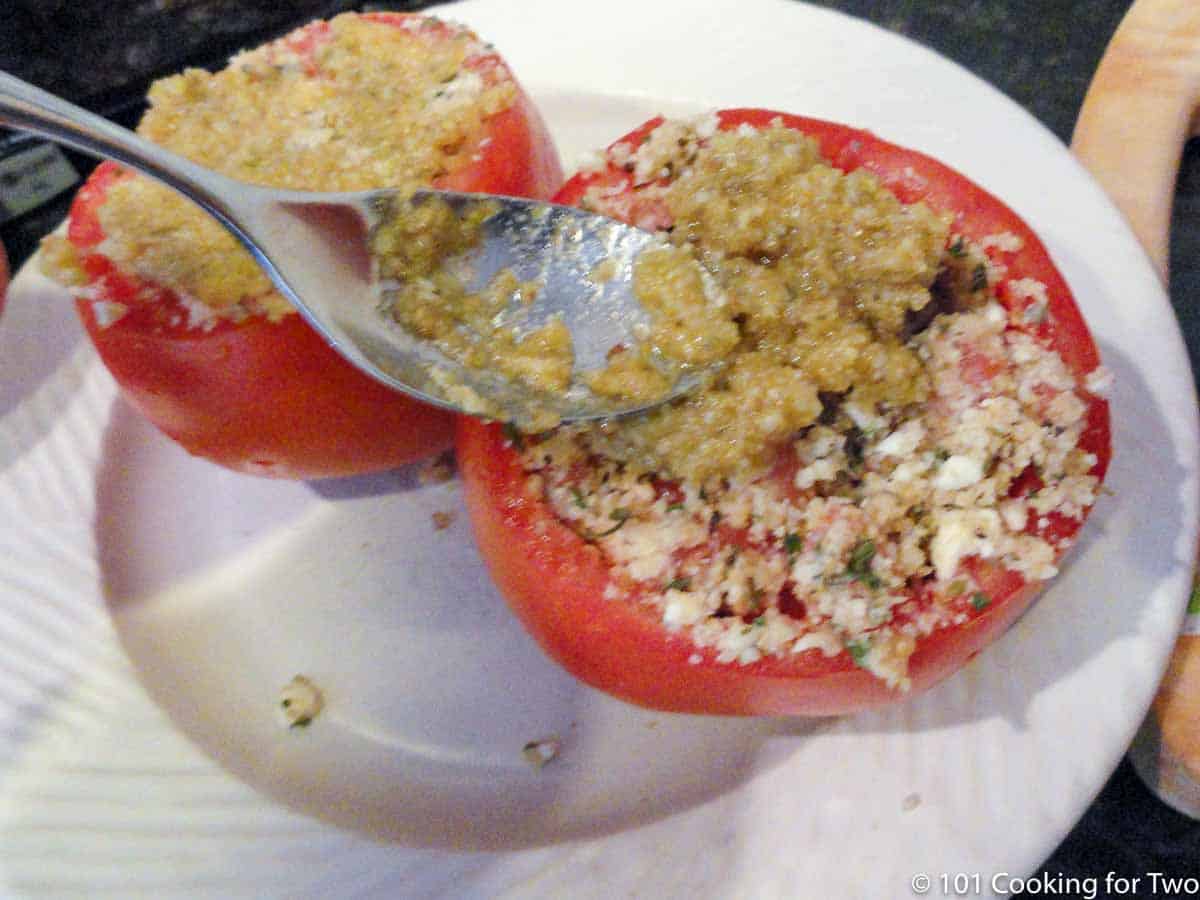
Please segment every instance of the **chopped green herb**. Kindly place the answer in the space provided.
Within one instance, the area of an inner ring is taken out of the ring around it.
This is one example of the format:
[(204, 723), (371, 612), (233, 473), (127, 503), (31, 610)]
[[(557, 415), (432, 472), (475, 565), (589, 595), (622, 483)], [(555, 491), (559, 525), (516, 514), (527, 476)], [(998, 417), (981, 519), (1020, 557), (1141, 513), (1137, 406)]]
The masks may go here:
[(582, 509), (586, 509), (586, 503), (583, 495), (579, 488), (571, 485), (570, 491), (576, 506)]
[(847, 567), (846, 574), (851, 580), (857, 580), (872, 589), (878, 589), (882, 584), (879, 578), (871, 569), (871, 562), (874, 557), (876, 550), (873, 540), (869, 539), (862, 539), (853, 547)]
[(863, 567), (868, 566), (875, 553), (875, 546), (873, 540), (869, 539), (863, 539), (858, 542), (852, 550), (848, 567), (850, 571), (861, 571)]
[(975, 592), (971, 598), (971, 603), (975, 610), (981, 611), (988, 607), (991, 601), (989, 596), (985, 593), (981, 592)]
[(985, 265), (981, 263), (976, 265), (972, 272), (970, 288), (972, 292), (978, 292), (984, 290), (988, 285), (987, 271)]
[(613, 534), (622, 527), (631, 516), (630, 512), (627, 508), (619, 507), (612, 510), (609, 515), (610, 519), (616, 522), (614, 526), (607, 530), (596, 535), (596, 537), (604, 537)]
[(861, 470), (865, 462), (863, 446), (863, 442), (871, 440), (872, 432), (868, 430), (861, 430), (859, 439), (847, 439), (845, 443), (845, 450), (849, 471), (854, 472)]
[(949, 451), (941, 447), (936, 447), (933, 452), (935, 459), (939, 462), (945, 462), (950, 456)]
[(668, 583), (665, 588), (667, 590), (688, 591), (691, 587), (691, 579), (687, 577), (677, 577)]
[(789, 533), (784, 537), (783, 544), (784, 548), (789, 557), (793, 557), (800, 552), (802, 545), (802, 541), (798, 533)]
[(1193, 586), (1187, 609), (1187, 614), (1196, 614), (1200, 613), (1200, 582), (1196, 582)]
[(951, 256), (958, 258), (963, 258), (966, 254), (965, 242), (962, 236), (958, 236), (948, 247), (948, 251)]
[(870, 650), (870, 645), (869, 640), (864, 639), (860, 641), (851, 642), (846, 645), (847, 650), (856, 664), (862, 666)]
[(765, 615), (761, 615), (753, 620), (752, 625), (759, 627), (765, 627), (766, 623), (766, 619)]
[(611, 511), (608, 517), (617, 523), (614, 526), (602, 532), (594, 533), (585, 529), (581, 533), (586, 540), (593, 541), (611, 535), (620, 529), (633, 514), (625, 507), (618, 507)]
[(667, 508), (667, 512), (680, 511), (684, 509), (684, 503), (680, 502), (670, 504)]

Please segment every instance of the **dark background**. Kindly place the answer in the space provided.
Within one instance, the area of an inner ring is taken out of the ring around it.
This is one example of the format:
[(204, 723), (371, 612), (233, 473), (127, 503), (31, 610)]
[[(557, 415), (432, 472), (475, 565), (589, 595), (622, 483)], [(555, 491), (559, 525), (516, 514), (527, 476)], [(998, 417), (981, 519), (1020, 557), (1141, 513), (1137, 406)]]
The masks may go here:
[[(140, 98), (150, 80), (187, 64), (219, 66), (232, 51), (253, 45), (304, 20), (353, 8), (414, 9), (423, 2), (361, 4), (340, 0), (293, 0), (287, 3), (246, 0), (10, 0), (0, 12), (0, 67), (132, 126), (142, 111)], [(1131, 0), (816, 0), (816, 4), (849, 13), (914, 39), (963, 64), (1016, 100), (1067, 143), (1091, 76)], [(1074, 830), (1042, 867), (1047, 876), (1097, 876), (1102, 886), (1106, 872), (1138, 877), (1152, 871), (1183, 877), (1200, 873), (1200, 825), (1165, 806), (1142, 784), (1127, 761), (1122, 763)], [(1194, 365), (1200, 353), (1200, 313), (1188, 303), (1200, 281), (1200, 146), (1195, 141), (1185, 149), (1174, 208), (1171, 253), (1171, 299), (1184, 330)], [(17, 267), (32, 251), (37, 240), (64, 217), (68, 194), (0, 226), (0, 237)], [(27, 139), (0, 132), (0, 159)], [(69, 156), (81, 174), (93, 165), (89, 159)]]

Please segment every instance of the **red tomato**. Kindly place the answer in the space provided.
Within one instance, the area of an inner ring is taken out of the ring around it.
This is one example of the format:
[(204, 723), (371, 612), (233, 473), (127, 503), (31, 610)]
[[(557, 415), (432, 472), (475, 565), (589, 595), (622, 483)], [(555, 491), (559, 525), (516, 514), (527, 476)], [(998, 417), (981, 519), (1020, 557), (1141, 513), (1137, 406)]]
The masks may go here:
[[(192, 453), (239, 471), (275, 477), (312, 478), (355, 474), (398, 466), (446, 449), (453, 442), (454, 416), (383, 386), (344, 361), (295, 313), (273, 323), (262, 317), (220, 322), (209, 330), (187, 327), (187, 313), (171, 291), (120, 272), (96, 248), (104, 238), (96, 213), (110, 185), (125, 174), (111, 162), (100, 165), (77, 196), (71, 211), (68, 238), (81, 252), (82, 264), (99, 299), (123, 303), (130, 311), (113, 323), (99, 323), (94, 297), (77, 303), (84, 326), (126, 398), (158, 427)], [(486, 121), (474, 152), (461, 152), (457, 167), (438, 180), (438, 187), (546, 198), (559, 186), (563, 175), (548, 130), (527, 96), (519, 90), (513, 104)], [(328, 35), (328, 24), (318, 21), (285, 38), (290, 49), (308, 58)], [(466, 64), (487, 78), (508, 71), (500, 56), (491, 51), (469, 58)], [(423, 18), (422, 35), (454, 35), (457, 27)], [(364, 17), (397, 28), (413, 17), (406, 14), (376, 13)]]
[[(499, 427), (464, 418), (458, 432), (458, 458), (476, 538), (492, 576), (514, 611), (547, 653), (586, 683), (639, 705), (672, 711), (735, 715), (823, 715), (847, 713), (899, 700), (905, 697), (856, 664), (847, 651), (831, 658), (816, 649), (788, 656), (766, 656), (748, 665), (718, 662), (713, 650), (699, 650), (684, 633), (667, 631), (654, 607), (604, 598), (611, 578), (610, 566), (600, 549), (563, 524), (539, 495), (532, 492), (519, 458)], [(1023, 239), (1023, 249), (1004, 258), (1009, 271), (997, 293), (1008, 304), (1007, 282), (1032, 277), (1047, 286), (1051, 301), (1049, 341), (1077, 376), (1091, 371), (1099, 363), (1095, 345), (1065, 284), (1040, 241), (1011, 210), (958, 173), (928, 157), (881, 140), (863, 131), (823, 121), (783, 115), (783, 123), (817, 138), (826, 156), (843, 171), (864, 167), (875, 173), (905, 202), (919, 201), (956, 215), (955, 230), (974, 239), (1007, 231)], [(1042, 587), (992, 563), (969, 557), (964, 563), (990, 600), (983, 609), (968, 608), (966, 622), (943, 628), (922, 639), (908, 663), (912, 694), (922, 691), (956, 671), (1015, 621)], [(1104, 400), (1089, 395), (1088, 425), (1080, 444), (1098, 458), (1092, 473), (1102, 478), (1110, 456), (1108, 405)], [(576, 204), (590, 185), (599, 183), (633, 192), (629, 174), (613, 169), (571, 179), (554, 199)], [(721, 128), (766, 124), (780, 114), (759, 109), (720, 112)], [(1043, 526), (1045, 536), (1055, 540), (1072, 538), (1082, 523), (1060, 517)], [(630, 220), (661, 221), (662, 210), (634, 197), (627, 207)], [(661, 120), (653, 120), (619, 141), (634, 145)]]

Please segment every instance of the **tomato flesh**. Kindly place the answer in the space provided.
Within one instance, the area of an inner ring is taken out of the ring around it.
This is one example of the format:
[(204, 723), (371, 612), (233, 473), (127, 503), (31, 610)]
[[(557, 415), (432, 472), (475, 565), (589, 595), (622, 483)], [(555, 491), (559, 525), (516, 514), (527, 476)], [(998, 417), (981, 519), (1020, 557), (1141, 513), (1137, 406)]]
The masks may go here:
[[(941, 628), (922, 638), (909, 661), (910, 695), (890, 688), (843, 652), (830, 658), (817, 648), (785, 656), (765, 656), (749, 664), (717, 662), (715, 650), (697, 648), (684, 633), (667, 630), (653, 605), (605, 598), (614, 575), (601, 550), (561, 522), (541, 496), (533, 493), (518, 454), (499, 427), (463, 418), (458, 432), (458, 457), (475, 534), (484, 559), (507, 602), (545, 651), (582, 681), (630, 702), (662, 710), (725, 715), (832, 715), (876, 707), (922, 691), (958, 670), (1020, 617), (1042, 587), (989, 562), (969, 557), (964, 564), (985, 596), (974, 604), (964, 596), (965, 622)], [(1047, 321), (1030, 327), (1062, 356), (1071, 372), (1080, 378), (1099, 364), (1095, 345), (1063, 279), (1034, 233), (1006, 206), (961, 175), (925, 155), (884, 142), (863, 131), (838, 124), (762, 110), (729, 110), (718, 113), (721, 128), (764, 126), (776, 119), (817, 139), (826, 158), (845, 172), (862, 166), (873, 172), (905, 202), (919, 201), (955, 215), (954, 231), (973, 239), (1006, 232), (1022, 240), (1022, 250), (1004, 257), (1009, 271), (998, 292), (1002, 304), (1014, 302), (1005, 289), (1009, 279), (1033, 278), (1046, 285), (1051, 300)], [(1088, 424), (1079, 444), (1097, 458), (1091, 473), (1102, 479), (1110, 457), (1109, 407), (1103, 399), (1088, 395)], [(591, 186), (632, 192), (631, 175), (613, 167), (570, 179), (554, 200), (576, 205)], [(664, 210), (633, 195), (623, 209), (626, 219), (651, 225), (663, 225)], [(1029, 526), (1055, 541), (1073, 538), (1082, 522), (1052, 515), (1047, 523)], [(796, 461), (784, 452), (771, 476), (790, 484)], [(635, 146), (662, 121), (656, 118), (615, 142)], [(921, 605), (923, 588), (915, 588), (910, 602)]]
[[(131, 404), (188, 452), (241, 472), (274, 477), (315, 478), (350, 475), (396, 467), (448, 449), (454, 440), (454, 416), (385, 387), (346, 362), (295, 313), (273, 323), (262, 317), (217, 322), (210, 328), (189, 327), (187, 308), (168, 290), (119, 271), (98, 251), (104, 237), (97, 212), (112, 184), (126, 174), (110, 162), (98, 167), (75, 198), (68, 223), (68, 239), (79, 251), (89, 282), (89, 298), (76, 301), (79, 315), (100, 356)], [(460, 155), (457, 167), (435, 182), (440, 187), (547, 199), (561, 183), (562, 173), (548, 130), (528, 97), (519, 88), (512, 105), (484, 121), (477, 152)], [(288, 47), (308, 60), (328, 34), (328, 24), (318, 21), (285, 38)], [(488, 51), (465, 62), (487, 78), (509, 73), (500, 56)], [(402, 28), (412, 15), (374, 12), (363, 18)], [(104, 301), (122, 304), (126, 312), (114, 321), (106, 321)], [(457, 28), (440, 22), (421, 33), (452, 36)]]

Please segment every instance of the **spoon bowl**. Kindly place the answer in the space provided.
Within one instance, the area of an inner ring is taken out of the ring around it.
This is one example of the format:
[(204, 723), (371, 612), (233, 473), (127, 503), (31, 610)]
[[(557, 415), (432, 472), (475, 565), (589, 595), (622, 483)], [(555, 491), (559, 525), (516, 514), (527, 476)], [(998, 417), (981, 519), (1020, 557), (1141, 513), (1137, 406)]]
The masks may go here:
[[(189, 161), (119, 126), (0, 71), (0, 123), (34, 133), (92, 155), (109, 158), (159, 180), (192, 200), (223, 224), (257, 260), (280, 292), (333, 348), (362, 371), (393, 388), (440, 407), (512, 421), (521, 427), (551, 418), (566, 422), (636, 413), (684, 394), (703, 382), (704, 371), (684, 371), (654, 403), (625, 401), (592, 393), (582, 382), (580, 374), (600, 368), (614, 348), (637, 346), (649, 318), (632, 291), (633, 259), (655, 239), (651, 234), (618, 221), (570, 207), (526, 199), (425, 189), (412, 193), (385, 189), (350, 193), (323, 193), (280, 190), (240, 182)], [(370, 239), (397, 197), (408, 203), (438, 198), (464, 220), (485, 205), (488, 213), (470, 247), (452, 260), (456, 270), (472, 273), (466, 289), (477, 289), (502, 270), (537, 285), (536, 298), (521, 310), (521, 329), (535, 329), (557, 317), (570, 333), (574, 358), (571, 386), (564, 392), (546, 391), (493, 370), (462, 364), (432, 342), (413, 335), (395, 321), (388, 287), (379, 277)], [(606, 277), (594, 276), (602, 264)]]

